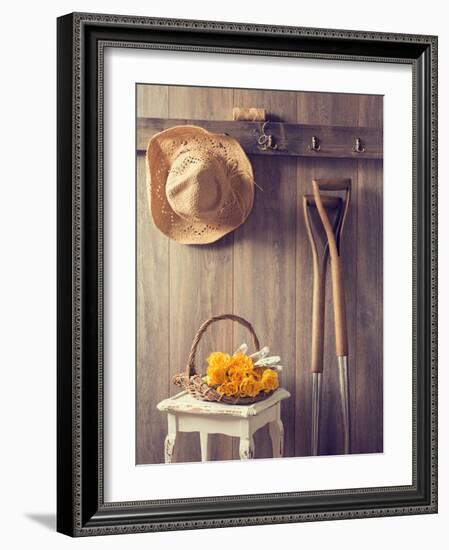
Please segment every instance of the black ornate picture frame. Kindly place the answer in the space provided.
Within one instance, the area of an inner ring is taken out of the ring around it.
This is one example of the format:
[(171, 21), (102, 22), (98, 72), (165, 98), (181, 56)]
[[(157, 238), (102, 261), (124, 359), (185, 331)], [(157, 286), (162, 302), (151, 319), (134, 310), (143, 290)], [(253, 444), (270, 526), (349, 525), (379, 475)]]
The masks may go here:
[[(57, 530), (68, 535), (80, 536), (277, 523), (428, 513), (437, 513), (437, 38), (432, 36), (273, 26), (75, 13), (58, 18), (58, 205), (58, 461)], [(105, 503), (103, 489), (103, 132), (103, 57), (105, 44), (125, 48), (140, 48), (314, 58), (370, 62), (410, 64), (413, 72), (413, 253), (413, 333), (413, 382), (412, 386), (413, 416), (413, 481), (411, 485), (307, 492), (176, 499), (163, 501), (152, 500), (151, 490), (146, 501)]]

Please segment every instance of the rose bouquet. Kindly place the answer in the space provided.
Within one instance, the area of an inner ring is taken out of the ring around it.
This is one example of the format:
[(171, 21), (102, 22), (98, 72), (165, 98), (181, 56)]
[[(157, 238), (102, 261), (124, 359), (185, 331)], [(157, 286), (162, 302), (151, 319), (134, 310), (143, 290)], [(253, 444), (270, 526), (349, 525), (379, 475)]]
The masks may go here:
[(278, 372), (283, 368), (278, 363), (281, 358), (277, 356), (267, 357), (269, 350), (266, 346), (253, 355), (247, 355), (247, 345), (243, 344), (233, 355), (221, 352), (212, 352), (207, 359), (207, 375), (205, 380), (209, 386), (215, 388), (218, 393), (230, 397), (255, 397), (262, 392), (268, 393), (276, 390), (279, 386)]

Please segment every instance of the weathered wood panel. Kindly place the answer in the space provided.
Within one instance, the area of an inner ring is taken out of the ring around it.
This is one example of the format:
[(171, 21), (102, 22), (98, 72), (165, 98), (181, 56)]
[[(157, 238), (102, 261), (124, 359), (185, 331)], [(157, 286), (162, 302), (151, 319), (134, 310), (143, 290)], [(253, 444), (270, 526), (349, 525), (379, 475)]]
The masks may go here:
[[(296, 158), (284, 158), (282, 162), (258, 156), (251, 156), (256, 182), (263, 190), (256, 188), (253, 211), (245, 224), (235, 232), (234, 257), (234, 310), (254, 324), (261, 343), (269, 345), (275, 354), (280, 355), (286, 367), (282, 374), (282, 384), (290, 388), (291, 398), (282, 403), (282, 412), (285, 430), (285, 453), (290, 456), (294, 454), (295, 422), (294, 398), (295, 380), (295, 280), (296, 214), (293, 206), (296, 201)], [(293, 92), (269, 92), (254, 90), (235, 90), (234, 103), (242, 107), (262, 106), (268, 110), (267, 118), (277, 117), (286, 122), (296, 122), (296, 98)], [(272, 456), (271, 444), (266, 428), (255, 434), (255, 455), (259, 458)], [(245, 333), (236, 326), (236, 338), (240, 343)]]
[[(354, 452), (366, 453), (383, 451), (383, 333), (381, 329), (383, 322), (383, 167), (382, 161), (369, 162), (358, 161), (358, 223), (357, 236), (358, 240), (357, 271), (357, 345), (356, 356), (357, 370)], [(383, 122), (383, 98), (379, 96), (360, 96), (359, 123), (382, 128)]]
[[(207, 246), (186, 246), (170, 240), (170, 266), (169, 270), (170, 288), (170, 374), (174, 375), (185, 368), (192, 341), (200, 325), (209, 317), (216, 314), (232, 312), (233, 248), (234, 235), (232, 233), (217, 242)], [(206, 117), (212, 119), (224, 119), (232, 117), (233, 97), (233, 90), (213, 88), (169, 87), (169, 117), (199, 119)], [(224, 323), (210, 328), (198, 350), (198, 357), (204, 359), (211, 350), (233, 350), (232, 327)], [(200, 461), (200, 456), (198, 434), (180, 434), (175, 450), (175, 461)], [(211, 444), (211, 459), (232, 459), (232, 442), (226, 436), (213, 436)], [(180, 390), (171, 385), (170, 395)], [(199, 364), (197, 369), (204, 369), (204, 364)]]
[[(311, 179), (321, 177), (350, 177), (353, 182), (352, 205), (343, 238), (343, 259), (348, 313), (352, 441), (353, 452), (382, 451), (382, 162), (366, 161), (250, 155), (257, 182), (264, 190), (256, 189), (254, 208), (246, 223), (230, 235), (210, 246), (183, 246), (168, 240), (152, 224), (144, 195), (145, 188), (143, 163), (138, 162), (138, 218), (137, 223), (138, 257), (142, 252), (147, 258), (138, 259), (137, 463), (162, 462), (166, 422), (156, 410), (155, 403), (178, 390), (170, 382), (170, 377), (184, 368), (192, 339), (201, 322), (212, 314), (230, 312), (242, 315), (253, 323), (261, 340), (281, 355), (287, 367), (282, 376), (282, 384), (293, 396), (282, 405), (282, 416), (285, 426), (285, 457), (310, 454), (311, 392), (310, 358), (311, 324), (311, 286), (310, 249), (304, 227), (301, 203), (303, 193), (311, 193)], [(191, 124), (201, 119), (231, 121), (233, 105), (265, 107), (270, 120), (299, 124), (382, 127), (381, 98), (373, 96), (181, 87), (142, 86), (138, 94), (138, 116), (189, 120)], [(331, 287), (328, 279), (322, 425), (320, 435), (321, 453), (339, 454), (343, 448), (335, 352)], [(249, 341), (244, 330), (224, 322), (207, 333), (197, 356), (204, 358), (211, 349), (233, 350), (242, 340)], [(201, 457), (197, 434), (183, 434), (176, 443), (175, 461), (197, 461)], [(216, 436), (212, 442), (212, 459), (238, 458), (237, 446), (229, 438)], [(256, 457), (272, 457), (268, 436), (263, 430), (256, 437)], [(376, 233), (370, 230), (376, 223)]]
[(359, 95), (359, 110), (358, 125), (381, 129), (383, 128), (383, 96), (375, 95)]
[[(312, 272), (310, 264), (311, 258), (310, 246), (305, 231), (303, 215), (298, 203), (298, 222), (297, 277), (297, 318), (302, 312), (306, 323), (298, 330), (307, 330), (307, 338), (298, 332), (297, 362), (300, 374), (297, 379), (298, 413), (305, 418), (306, 431), (299, 436), (297, 443), (297, 455), (310, 454), (311, 398), (310, 351), (311, 335), (310, 331), (311, 317)], [(333, 454), (342, 452), (343, 444), (342, 422), (340, 412), (340, 398), (338, 390), (338, 377), (335, 347), (335, 337), (330, 269), (327, 269), (324, 361), (320, 435), (319, 433), (320, 453), (325, 454)], [(297, 96), (298, 108), (298, 122), (306, 124), (316, 124), (321, 123), (337, 125), (356, 126), (358, 122), (358, 97), (347, 94), (321, 94), (302, 92)], [(353, 192), (350, 208), (344, 230), (342, 241), (342, 250), (346, 303), (349, 352), (350, 384), (353, 389), (355, 382), (355, 342), (356, 338), (355, 311), (356, 306), (354, 289), (356, 285), (356, 221), (356, 197)], [(312, 191), (311, 183), (313, 178), (351, 178), (353, 187), (357, 187), (357, 161), (321, 159), (317, 156), (314, 162), (304, 162), (304, 159), (298, 159), (298, 198), (304, 194)], [(354, 391), (350, 401), (354, 401)], [(351, 413), (351, 425), (354, 419)]]
[[(136, 191), (136, 229), (137, 233), (136, 264), (136, 332), (136, 352), (137, 402), (136, 411), (137, 417), (136, 460), (138, 464), (163, 462), (163, 444), (167, 428), (167, 421), (164, 414), (157, 410), (156, 406), (158, 402), (167, 397), (170, 384), (169, 379), (170, 367), (168, 337), (161, 338), (160, 334), (169, 334), (169, 288), (167, 275), (169, 267), (169, 243), (152, 222), (149, 209), (145, 160), (144, 156), (137, 156)], [(145, 116), (168, 116), (167, 102), (169, 89), (165, 86), (138, 86), (137, 91), (137, 112)]]
[(358, 240), (357, 245), (359, 252), (357, 260), (357, 342), (356, 357), (357, 371), (355, 424), (353, 451), (362, 453), (382, 452), (383, 448), (383, 333), (382, 329), (383, 311), (383, 264), (382, 245), (383, 239), (382, 214), (382, 161), (370, 163), (360, 161), (358, 173)]
[(295, 456), (310, 456), (311, 444), (312, 402), (311, 398), (312, 384), (311, 370), (312, 308), (312, 288), (313, 282), (311, 252), (309, 241), (306, 234), (306, 229), (302, 203), (303, 195), (311, 193), (311, 183), (315, 175), (315, 159), (307, 158), (297, 163), (297, 193), (296, 210), (297, 214), (296, 235), (296, 314), (295, 364), (296, 372), (295, 410), (297, 421), (297, 428), (295, 434)]

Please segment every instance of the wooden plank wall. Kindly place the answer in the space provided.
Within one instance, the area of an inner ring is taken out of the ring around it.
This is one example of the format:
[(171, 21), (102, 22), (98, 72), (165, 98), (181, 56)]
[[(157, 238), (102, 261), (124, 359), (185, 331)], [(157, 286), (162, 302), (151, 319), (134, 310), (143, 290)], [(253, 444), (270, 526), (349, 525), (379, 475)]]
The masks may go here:
[[(382, 217), (382, 161), (318, 159), (285, 157), (276, 159), (255, 155), (251, 158), (257, 183), (263, 190), (256, 189), (253, 211), (245, 224), (218, 242), (208, 246), (184, 246), (169, 240), (156, 229), (149, 214), (144, 155), (137, 155), (137, 408), (136, 464), (163, 462), (163, 443), (166, 433), (166, 417), (156, 409), (157, 402), (178, 391), (171, 383), (171, 377), (184, 368), (195, 331), (206, 318), (214, 314), (233, 312), (246, 318), (254, 324), (261, 342), (269, 345), (286, 366), (281, 383), (293, 395), (281, 405), (285, 430), (285, 456), (302, 456), (310, 454), (311, 394), (310, 356), (311, 294), (312, 277), (309, 245), (305, 230), (301, 204), (302, 194), (311, 192), (311, 180), (315, 177), (350, 177), (353, 182), (353, 197), (343, 240), (343, 251), (349, 336), (352, 444), (353, 453), (379, 452), (383, 451), (382, 342)], [(232, 120), (232, 106), (265, 107), (271, 120), (309, 124), (382, 126), (382, 97), (322, 93), (139, 85), (137, 89), (137, 117)], [(320, 437), (321, 452), (327, 454), (340, 454), (343, 444), (339, 406), (330, 281), (328, 279), (322, 422)], [(208, 332), (198, 356), (203, 358), (212, 350), (231, 351), (243, 341), (249, 341), (243, 328), (222, 322)], [(175, 462), (200, 460), (198, 434), (182, 434), (176, 441)], [(238, 444), (229, 438), (216, 435), (212, 443), (212, 460), (238, 459)], [(271, 457), (268, 432), (263, 428), (255, 436), (256, 458)]]

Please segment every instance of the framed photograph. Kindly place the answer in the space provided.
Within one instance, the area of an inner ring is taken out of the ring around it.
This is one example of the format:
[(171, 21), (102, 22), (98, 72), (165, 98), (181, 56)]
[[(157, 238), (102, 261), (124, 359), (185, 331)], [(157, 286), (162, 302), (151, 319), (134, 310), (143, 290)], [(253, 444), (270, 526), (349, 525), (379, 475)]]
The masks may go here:
[(58, 532), (78, 536), (426, 513), (437, 512), (437, 227), (437, 37), (78, 13), (58, 18)]

